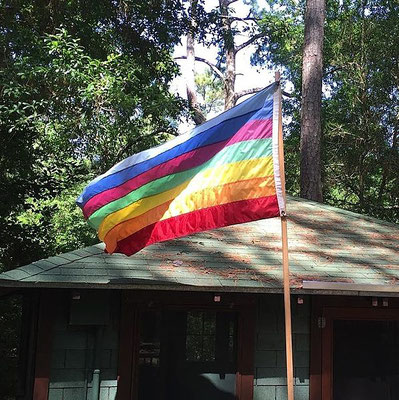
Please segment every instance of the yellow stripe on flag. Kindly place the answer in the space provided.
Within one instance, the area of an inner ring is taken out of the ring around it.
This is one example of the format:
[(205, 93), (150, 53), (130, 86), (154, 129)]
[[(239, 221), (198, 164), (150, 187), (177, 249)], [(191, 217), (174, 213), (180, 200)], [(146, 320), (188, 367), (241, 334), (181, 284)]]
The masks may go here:
[(164, 203), (134, 218), (125, 221), (117, 225), (107, 233), (104, 240), (107, 246), (107, 251), (111, 252), (115, 250), (117, 242), (137, 232), (145, 227), (153, 224), (159, 221), (174, 217), (197, 210), (237, 201), (275, 195), (274, 176), (256, 178), (248, 180), (229, 183), (216, 187), (203, 189), (203, 191), (191, 193), (183, 198), (179, 197), (173, 200)]
[(214, 168), (208, 169), (198, 174), (189, 181), (172, 189), (150, 197), (141, 199), (120, 210), (108, 215), (102, 222), (99, 227), (98, 234), (100, 240), (103, 240), (107, 233), (116, 225), (122, 222), (138, 216), (158, 206), (171, 200), (185, 197), (192, 193), (198, 192), (208, 188), (220, 186), (232, 182), (264, 177), (273, 175), (273, 163), (272, 156), (268, 156), (261, 158), (246, 160), (228, 164)]

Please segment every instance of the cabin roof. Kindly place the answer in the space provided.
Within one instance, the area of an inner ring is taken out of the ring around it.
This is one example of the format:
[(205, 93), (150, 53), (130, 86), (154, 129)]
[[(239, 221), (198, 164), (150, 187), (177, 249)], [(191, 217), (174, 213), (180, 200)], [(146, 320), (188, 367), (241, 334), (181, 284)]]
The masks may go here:
[[(0, 274), (0, 287), (70, 287), (107, 288), (257, 292), (282, 292), (282, 280), (280, 222), (279, 217), (213, 230), (170, 241), (152, 245), (129, 257), (119, 254), (104, 254), (102, 243), (34, 262), (7, 272)], [(399, 293), (399, 226), (362, 215), (306, 200), (289, 197), (287, 206), (289, 217), (288, 227), (291, 288), (296, 293), (326, 293), (363, 294), (370, 292)]]

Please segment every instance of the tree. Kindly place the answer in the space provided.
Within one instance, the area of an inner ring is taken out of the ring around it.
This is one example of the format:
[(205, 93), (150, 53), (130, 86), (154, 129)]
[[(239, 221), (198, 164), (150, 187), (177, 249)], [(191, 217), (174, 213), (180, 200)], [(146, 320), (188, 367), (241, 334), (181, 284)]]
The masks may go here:
[[(266, 34), (261, 31), (258, 23), (259, 19), (256, 12), (256, 7), (252, 6), (249, 14), (245, 17), (239, 17), (235, 15), (234, 11), (230, 6), (238, 0), (219, 0), (219, 6), (206, 15), (201, 7), (202, 23), (200, 29), (197, 29), (199, 19), (197, 15), (198, 5), (197, 1), (190, 1), (191, 29), (187, 37), (187, 55), (175, 57), (175, 59), (186, 59), (189, 64), (186, 77), (188, 98), (193, 112), (193, 117), (196, 124), (202, 123), (205, 119), (201, 114), (194, 82), (195, 69), (194, 60), (198, 62), (205, 63), (210, 69), (217, 79), (221, 79), (223, 83), (224, 109), (226, 110), (234, 106), (239, 99), (244, 96), (255, 93), (264, 87), (258, 87), (236, 92), (236, 58), (238, 53), (250, 45), (263, 38)], [(219, 54), (216, 62), (196, 56), (194, 46), (196, 37), (202, 42), (210, 46), (217, 46), (219, 49)], [(241, 34), (249, 38), (240, 44), (236, 43), (237, 39)], [(207, 40), (207, 33), (212, 38)]]
[[(395, 222), (399, 222), (399, 178), (397, 173), (399, 169), (398, 130), (398, 106), (399, 12), (397, 3), (391, 0), (351, 0), (346, 2), (332, 1), (327, 3), (324, 40), (323, 69), (323, 84), (325, 88), (322, 100), (322, 116), (321, 165), (324, 200), (329, 204)], [(283, 67), (285, 77), (294, 84), (293, 97), (285, 100), (286, 115), (291, 117), (285, 129), (287, 187), (290, 192), (296, 195), (300, 193), (299, 176), (300, 154), (299, 150), (300, 134), (301, 75), (304, 22), (302, 17), (305, 4), (285, 1), (283, 7), (269, 10), (263, 14), (261, 24), (269, 39), (260, 45), (253, 57), (253, 63)]]
[(195, 75), (195, 84), (196, 90), (200, 100), (199, 105), (203, 115), (207, 117), (210, 114), (218, 114), (222, 111), (224, 106), (223, 85), (223, 81), (219, 77), (214, 75), (211, 71), (207, 70), (204, 73)]
[(55, 8), (52, 2), (24, 2), (10, 0), (3, 3), (0, 17), (2, 53), (0, 63), (0, 130), (0, 167), (1, 171), (0, 192), (0, 263), (3, 268), (11, 268), (53, 254), (89, 244), (96, 240), (73, 204), (79, 192), (88, 181), (131, 153), (150, 147), (177, 133), (174, 121), (184, 113), (184, 102), (169, 93), (169, 82), (179, 71), (171, 56), (174, 46), (186, 31), (188, 20), (181, 2), (172, 0), (150, 4), (129, 0), (122, 4), (103, 0), (93, 3), (80, 1), (59, 3)]
[(304, 22), (305, 29), (304, 36), (303, 58), (302, 69), (302, 93), (301, 116), (301, 164), (300, 168), (301, 192), (301, 197), (321, 202), (323, 200), (321, 176), (321, 112), (323, 61), (324, 20), (325, 8), (325, 0), (307, 0)]
[(190, 108), (192, 112), (193, 119), (196, 125), (202, 124), (207, 119), (201, 110), (199, 102), (198, 102), (195, 84), (195, 41), (194, 37), (198, 26), (197, 19), (198, 2), (195, 0), (190, 0), (190, 6), (189, 10), (191, 25), (187, 33), (187, 46), (186, 44), (187, 54), (186, 58), (187, 60), (187, 72), (185, 77), (186, 81), (186, 85), (187, 97)]
[(325, 49), (328, 59), (324, 81), (330, 92), (324, 101), (325, 137), (325, 162), (326, 166), (325, 191), (327, 201), (349, 209), (397, 222), (399, 221), (399, 159), (398, 136), (399, 121), (398, 117), (399, 103), (398, 93), (399, 81), (399, 5), (393, 1), (356, 0), (341, 5), (337, 2), (331, 3), (327, 16), (326, 36), (327, 40)]

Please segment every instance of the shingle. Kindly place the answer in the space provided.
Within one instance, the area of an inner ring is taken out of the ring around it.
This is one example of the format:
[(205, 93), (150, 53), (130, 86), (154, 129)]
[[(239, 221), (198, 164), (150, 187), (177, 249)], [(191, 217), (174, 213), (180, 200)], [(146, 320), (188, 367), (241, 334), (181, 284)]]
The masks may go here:
[(32, 263), (32, 265), (34, 265), (44, 270), (46, 270), (54, 268), (56, 265), (53, 263), (47, 260), (40, 260)]
[[(8, 270), (5, 276), (14, 280), (21, 280), (26, 278), (30, 276), (30, 274), (26, 272), (19, 268), (9, 271)], [(1, 274), (0, 276), (1, 278)]]
[(83, 257), (80, 255), (76, 254), (73, 252), (67, 252), (69, 253), (64, 253), (58, 256), (63, 258), (69, 262), (72, 261), (80, 260)]
[(19, 268), (19, 270), (25, 272), (30, 275), (38, 274), (43, 272), (44, 270), (45, 269), (41, 268), (35, 264), (30, 264), (26, 266), (24, 266)]
[[(223, 228), (153, 245), (130, 257), (119, 254), (110, 255), (103, 253), (104, 245), (100, 244), (49, 258), (0, 275), (0, 279), (24, 280), (24, 282), (41, 282), (59, 284), (83, 283), (102, 284), (166, 285), (208, 287), (234, 288), (240, 290), (267, 288), (282, 289), (280, 226), (279, 218), (275, 218)], [(394, 284), (399, 278), (399, 226), (322, 204), (289, 197), (288, 205), (289, 223), (289, 255), (292, 286), (301, 288), (303, 280), (313, 280), (379, 284)]]
[(68, 262), (65, 258), (57, 256), (53, 256), (46, 259), (46, 261), (50, 262), (56, 265), (60, 265), (64, 264)]

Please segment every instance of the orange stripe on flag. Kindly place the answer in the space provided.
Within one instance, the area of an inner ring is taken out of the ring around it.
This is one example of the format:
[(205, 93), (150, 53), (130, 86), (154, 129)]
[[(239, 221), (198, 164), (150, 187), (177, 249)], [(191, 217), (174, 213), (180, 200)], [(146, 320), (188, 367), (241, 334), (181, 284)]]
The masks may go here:
[(139, 216), (122, 222), (111, 229), (106, 235), (104, 240), (108, 252), (113, 252), (117, 246), (117, 242), (160, 220), (164, 220), (188, 213), (195, 210), (207, 208), (220, 204), (261, 197), (275, 195), (274, 179), (272, 175), (268, 177), (256, 178), (247, 180), (234, 182), (219, 186), (205, 189), (197, 192), (191, 193), (184, 198), (177, 198), (159, 205)]

